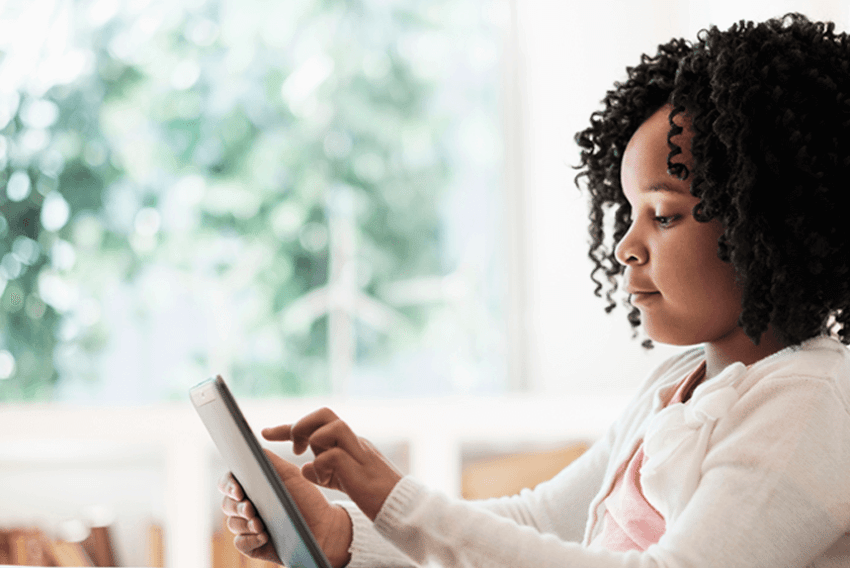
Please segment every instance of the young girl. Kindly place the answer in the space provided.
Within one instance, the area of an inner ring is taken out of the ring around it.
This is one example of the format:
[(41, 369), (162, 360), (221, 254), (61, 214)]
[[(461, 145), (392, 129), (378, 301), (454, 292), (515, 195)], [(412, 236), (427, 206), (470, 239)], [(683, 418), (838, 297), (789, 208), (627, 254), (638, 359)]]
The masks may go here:
[[(702, 32), (695, 44), (675, 39), (628, 71), (628, 81), (616, 84), (577, 141), (582, 150), (580, 172), (590, 193), (592, 276), (612, 309), (619, 285), (630, 295), (630, 321), (657, 342), (696, 346), (660, 365), (603, 439), (553, 479), (513, 497), (476, 502), (448, 499), (399, 472), (327, 408), (296, 422), (262, 431), (267, 440), (292, 440), (296, 454), (312, 448), (316, 459), (301, 470), (269, 454), (334, 566), (414, 566), (433, 561), (443, 566), (720, 567), (850, 567), (850, 356), (844, 344), (850, 342), (850, 240), (846, 222), (850, 177), (850, 38), (796, 14), (760, 24), (742, 22), (723, 32), (715, 28)], [(259, 518), (233, 478), (228, 475), (220, 485), (236, 546), (246, 555), (278, 561)], [(343, 490), (357, 506), (329, 504), (313, 484)]]

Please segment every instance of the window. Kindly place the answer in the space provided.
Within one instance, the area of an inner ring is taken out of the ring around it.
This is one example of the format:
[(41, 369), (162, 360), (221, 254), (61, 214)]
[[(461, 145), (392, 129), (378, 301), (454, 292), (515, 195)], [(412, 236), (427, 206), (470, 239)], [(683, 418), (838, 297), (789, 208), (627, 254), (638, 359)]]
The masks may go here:
[(504, 167), (501, 88), (504, 70), (502, 48), (507, 19), (504, 0), (321, 2), (317, 0), (56, 1), (39, 4), (14, 3), (5, 9), (0, 114), (1, 237), (0, 400), (151, 401), (184, 397), (187, 388), (210, 374), (223, 373), (240, 393), (258, 396), (332, 394), (365, 396), (500, 392), (507, 388)]

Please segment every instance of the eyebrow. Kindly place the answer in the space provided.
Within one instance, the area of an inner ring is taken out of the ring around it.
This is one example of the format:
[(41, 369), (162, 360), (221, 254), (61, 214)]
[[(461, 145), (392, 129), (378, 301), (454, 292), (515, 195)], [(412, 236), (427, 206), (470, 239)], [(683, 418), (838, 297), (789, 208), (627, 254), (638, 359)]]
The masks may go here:
[(684, 194), (681, 190), (673, 188), (669, 186), (662, 182), (663, 183), (656, 183), (646, 188), (646, 192), (665, 192), (677, 194)]

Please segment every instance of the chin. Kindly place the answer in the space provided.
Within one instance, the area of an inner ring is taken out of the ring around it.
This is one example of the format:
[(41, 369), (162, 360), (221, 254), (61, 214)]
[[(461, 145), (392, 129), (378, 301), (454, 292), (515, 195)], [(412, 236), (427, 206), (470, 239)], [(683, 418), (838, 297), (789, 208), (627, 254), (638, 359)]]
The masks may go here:
[(650, 339), (655, 343), (663, 345), (675, 346), (684, 347), (688, 347), (697, 346), (706, 342), (704, 341), (692, 341), (674, 340), (674, 339), (665, 337), (661, 338), (657, 338), (650, 334), (647, 334)]
[(709, 341), (709, 339), (701, 335), (689, 334), (683, 333), (678, 330), (664, 329), (659, 329), (655, 326), (644, 324), (644, 330), (646, 334), (653, 342), (665, 345), (687, 347), (700, 345)]

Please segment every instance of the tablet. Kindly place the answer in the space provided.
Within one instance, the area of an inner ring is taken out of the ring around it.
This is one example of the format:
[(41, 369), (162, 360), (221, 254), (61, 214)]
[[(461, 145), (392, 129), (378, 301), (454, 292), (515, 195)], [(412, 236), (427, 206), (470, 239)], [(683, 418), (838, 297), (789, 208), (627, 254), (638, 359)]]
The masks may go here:
[(293, 499), (275, 471), (245, 419), (223, 379), (219, 376), (207, 380), (190, 389), (190, 397), (195, 408), (230, 470), (241, 486), (262, 520), (280, 559), (288, 568), (332, 568), (304, 520)]

